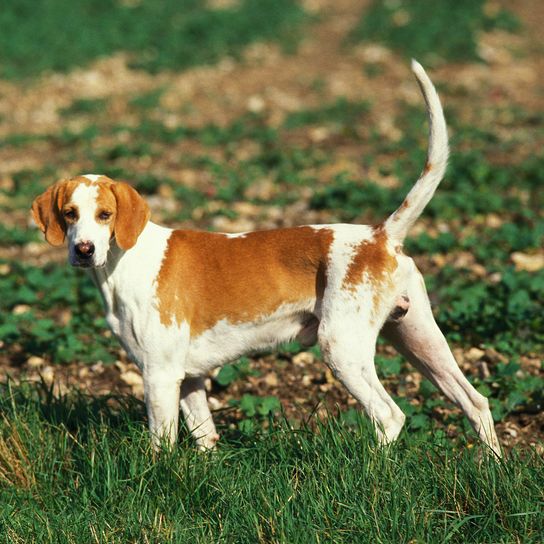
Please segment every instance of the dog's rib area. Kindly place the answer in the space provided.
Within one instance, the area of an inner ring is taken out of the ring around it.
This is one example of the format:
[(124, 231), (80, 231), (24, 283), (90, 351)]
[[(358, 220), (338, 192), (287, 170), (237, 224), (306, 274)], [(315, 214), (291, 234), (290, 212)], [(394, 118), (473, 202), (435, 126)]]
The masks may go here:
[(326, 285), (326, 265), (333, 234), (332, 230), (308, 226), (248, 233), (242, 237), (228, 237), (224, 234), (175, 230), (170, 237), (164, 259), (156, 281), (157, 297), (161, 323), (166, 326), (187, 321), (191, 328), (191, 337), (197, 336), (223, 319), (233, 324), (253, 322), (272, 314), (282, 305), (321, 298)]

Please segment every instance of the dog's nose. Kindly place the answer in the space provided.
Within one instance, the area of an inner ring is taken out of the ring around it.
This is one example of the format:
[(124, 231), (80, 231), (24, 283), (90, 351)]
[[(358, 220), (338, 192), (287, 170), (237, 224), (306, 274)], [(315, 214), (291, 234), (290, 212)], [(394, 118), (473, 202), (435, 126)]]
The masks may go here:
[(95, 247), (93, 243), (89, 241), (85, 241), (79, 243), (75, 245), (75, 251), (78, 257), (82, 259), (88, 259), (93, 255), (95, 251)]

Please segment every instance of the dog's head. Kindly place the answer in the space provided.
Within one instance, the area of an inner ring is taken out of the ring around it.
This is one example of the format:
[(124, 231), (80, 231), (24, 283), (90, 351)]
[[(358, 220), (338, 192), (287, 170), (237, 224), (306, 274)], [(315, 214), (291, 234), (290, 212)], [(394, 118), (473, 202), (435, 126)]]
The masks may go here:
[(143, 198), (128, 183), (116, 182), (105, 176), (85, 175), (57, 182), (34, 200), (32, 210), (35, 221), (44, 234), (47, 241), (54, 246), (61, 246), (67, 237), (69, 249), (69, 261), (71, 265), (88, 268), (105, 266), (110, 245), (114, 243), (124, 251), (133, 247), (149, 218), (149, 209)]

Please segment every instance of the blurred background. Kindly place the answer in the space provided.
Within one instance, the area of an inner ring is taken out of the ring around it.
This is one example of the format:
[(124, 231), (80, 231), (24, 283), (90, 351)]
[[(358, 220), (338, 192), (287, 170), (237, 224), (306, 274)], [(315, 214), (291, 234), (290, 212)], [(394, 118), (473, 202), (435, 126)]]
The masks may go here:
[[(86, 276), (67, 267), (65, 250), (47, 247), (27, 213), (33, 198), (58, 178), (96, 172), (131, 182), (150, 202), (153, 221), (172, 226), (233, 232), (312, 223), (380, 221), (397, 207), (423, 167), (428, 142), (423, 100), (408, 65), (415, 56), (427, 69), (442, 98), (450, 131), (452, 155), (446, 178), (408, 240), (407, 249), (424, 272), (437, 319), (452, 345), (460, 365), (481, 393), (489, 394), (503, 444), (536, 444), (544, 435), (543, 390), (544, 297), (543, 204), (544, 3), (536, 1), (431, 0), (200, 0), (85, 0), (5, 1), (0, 12), (0, 356), (2, 379), (41, 381), (57, 396), (77, 388), (96, 394), (129, 393), (142, 399), (142, 378), (107, 330), (98, 295)], [(217, 422), (246, 431), (265, 425), (281, 410), (292, 422), (335, 409), (348, 424), (354, 420), (354, 403), (324, 367), (318, 348), (304, 350), (295, 343), (229, 365), (207, 382)], [(380, 375), (408, 417), (409, 430), (458, 436), (467, 426), (455, 408), (448, 404), (386, 344), (380, 344), (377, 360)]]

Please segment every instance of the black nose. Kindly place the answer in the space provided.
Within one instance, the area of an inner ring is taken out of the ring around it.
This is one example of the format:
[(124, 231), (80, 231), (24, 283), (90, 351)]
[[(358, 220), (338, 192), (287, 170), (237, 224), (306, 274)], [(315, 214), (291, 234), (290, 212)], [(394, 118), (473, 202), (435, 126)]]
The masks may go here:
[(95, 251), (95, 247), (93, 243), (89, 241), (85, 241), (79, 243), (75, 245), (75, 251), (78, 257), (82, 259), (88, 259), (93, 255)]

